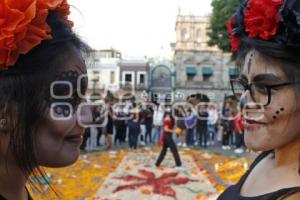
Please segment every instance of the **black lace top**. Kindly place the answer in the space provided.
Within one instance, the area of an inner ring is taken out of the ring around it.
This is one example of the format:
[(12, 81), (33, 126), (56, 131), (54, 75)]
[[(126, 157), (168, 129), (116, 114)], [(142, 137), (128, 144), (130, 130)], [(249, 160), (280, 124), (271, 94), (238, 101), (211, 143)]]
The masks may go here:
[[(4, 197), (0, 194), (0, 200), (8, 200), (8, 199)], [(28, 196), (28, 200), (33, 200), (33, 199), (30, 195), (28, 191), (27, 190)]]
[(272, 152), (273, 151), (267, 151), (269, 152), (264, 152), (259, 155), (255, 160), (248, 171), (242, 176), (239, 182), (235, 185), (229, 187), (219, 196), (217, 200), (275, 200), (279, 199), (281, 200), (286, 198), (286, 197), (298, 192), (300, 192), (300, 186), (298, 187), (285, 188), (278, 190), (274, 192), (268, 193), (261, 195), (253, 197), (244, 197), (240, 195), (240, 191), (243, 184), (250, 173), (255, 166), (264, 158)]

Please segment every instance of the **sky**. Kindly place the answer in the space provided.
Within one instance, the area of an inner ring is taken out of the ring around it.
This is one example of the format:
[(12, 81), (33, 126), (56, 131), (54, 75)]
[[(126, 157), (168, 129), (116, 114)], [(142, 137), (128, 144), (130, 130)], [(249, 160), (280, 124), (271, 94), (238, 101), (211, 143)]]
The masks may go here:
[(211, 13), (211, 0), (68, 0), (72, 7), (71, 12), (70, 19), (74, 21), (75, 26), (74, 29), (77, 34), (94, 49), (101, 49), (114, 48), (120, 51), (124, 57), (159, 57), (171, 58), (172, 54), (170, 43), (175, 42), (175, 27), (176, 17), (179, 11), (183, 14), (190, 14), (203, 16)]

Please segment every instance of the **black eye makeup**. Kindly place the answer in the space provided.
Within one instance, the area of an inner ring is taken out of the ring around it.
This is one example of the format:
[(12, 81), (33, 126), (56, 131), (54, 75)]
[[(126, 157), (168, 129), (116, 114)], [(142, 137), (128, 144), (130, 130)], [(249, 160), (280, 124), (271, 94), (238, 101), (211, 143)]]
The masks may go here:
[[(56, 78), (54, 82), (52, 83), (53, 85), (50, 92), (49, 98), (47, 100), (49, 105), (51, 106), (51, 104), (55, 104), (55, 106), (53, 106), (54, 112), (58, 115), (62, 115), (66, 117), (75, 112), (82, 101), (87, 88), (87, 78), (81, 78), (79, 84), (81, 85), (78, 85), (78, 80), (80, 76), (80, 74), (76, 71), (71, 70), (69, 71), (65, 71), (59, 74)], [(73, 113), (71, 113), (71, 111), (70, 106), (72, 106)]]

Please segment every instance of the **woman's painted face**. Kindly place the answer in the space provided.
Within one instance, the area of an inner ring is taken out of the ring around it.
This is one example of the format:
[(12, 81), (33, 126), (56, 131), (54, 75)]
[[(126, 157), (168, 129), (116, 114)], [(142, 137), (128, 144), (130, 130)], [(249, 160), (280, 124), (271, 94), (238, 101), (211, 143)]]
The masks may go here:
[[(300, 136), (300, 128), (299, 124), (300, 118), (299, 106), (297, 104), (297, 100), (295, 91), (293, 85), (282, 86), (271, 90), (271, 101), (269, 105), (265, 106), (255, 106), (254, 102), (248, 90), (244, 92), (241, 98), (246, 101), (246, 109), (244, 113), (245, 143), (247, 147), (256, 151), (265, 151), (279, 148), (285, 146)], [(288, 79), (281, 69), (281, 66), (276, 62), (269, 59), (267, 60), (257, 52), (252, 51), (247, 54), (240, 78), (249, 83), (257, 83), (265, 85), (272, 85), (290, 81)]]
[[(84, 133), (84, 128), (79, 125), (79, 117), (83, 123), (91, 123), (92, 119), (91, 112), (88, 107), (83, 107), (79, 113), (78, 110), (78, 105), (85, 100), (83, 97), (78, 94), (79, 90), (84, 96), (87, 85), (86, 79), (82, 79), (78, 85), (77, 81), (80, 75), (86, 74), (86, 67), (79, 51), (74, 48), (71, 55), (67, 61), (65, 70), (57, 76), (56, 81), (64, 81), (54, 85), (52, 89), (51, 99), (47, 100), (49, 105), (48, 118), (39, 128), (37, 135), (37, 142), (36, 151), (38, 164), (42, 166), (53, 167), (60, 167), (69, 165), (73, 163), (78, 159), (80, 152), (80, 146), (82, 142), (82, 138)], [(67, 96), (69, 97), (60, 99), (59, 96)], [(70, 85), (72, 85), (72, 90), (70, 93)], [(64, 84), (69, 81), (69, 84)]]

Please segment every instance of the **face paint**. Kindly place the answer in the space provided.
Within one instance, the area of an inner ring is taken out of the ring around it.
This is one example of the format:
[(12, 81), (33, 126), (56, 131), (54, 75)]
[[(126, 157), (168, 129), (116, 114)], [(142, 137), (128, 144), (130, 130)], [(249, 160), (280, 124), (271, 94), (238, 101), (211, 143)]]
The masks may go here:
[(248, 73), (249, 75), (250, 71), (252, 63), (252, 59), (254, 54), (252, 53), (250, 56), (247, 67), (248, 69)]
[(277, 117), (280, 113), (281, 111), (282, 113), (285, 109), (284, 108), (280, 108), (280, 110), (277, 110), (275, 113), (275, 115), (273, 115), (273, 119), (276, 119)]
[[(65, 105), (66, 103), (71, 105), (73, 108), (73, 113), (75, 112), (78, 106), (81, 102), (83, 100), (79, 97), (79, 93), (84, 94), (86, 90), (87, 86), (87, 82), (84, 78), (82, 79), (81, 80), (80, 86), (79, 87), (77, 80), (78, 82), (79, 73), (76, 71), (69, 70), (71, 71), (65, 71), (61, 73), (56, 77), (55, 81), (61, 81), (65, 82), (70, 83), (70, 87), (68, 84), (56, 84), (53, 88), (53, 94), (56, 96), (52, 96), (50, 93), (48, 100), (47, 98), (48, 105), (50, 105), (54, 103), (59, 104), (54, 106), (54, 112), (58, 115), (62, 115), (65, 117), (70, 116), (71, 112), (70, 106)], [(63, 97), (69, 95), (67, 94), (71, 94), (70, 97), (62, 98), (57, 98), (59, 97)], [(63, 103), (60, 106), (59, 103)]]

